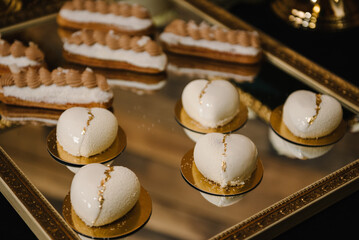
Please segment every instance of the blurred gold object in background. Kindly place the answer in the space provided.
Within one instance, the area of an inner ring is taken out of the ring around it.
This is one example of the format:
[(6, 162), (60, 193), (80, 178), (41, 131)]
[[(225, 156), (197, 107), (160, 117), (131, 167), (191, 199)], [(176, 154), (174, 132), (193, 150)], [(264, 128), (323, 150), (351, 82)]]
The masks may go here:
[(0, 0), (0, 15), (5, 14), (6, 14), (19, 11), (22, 7), (22, 1), (20, 0)]
[(295, 27), (305, 29), (338, 30), (355, 27), (359, 25), (359, 1), (353, 0), (274, 0), (271, 5), (273, 12), (282, 19)]

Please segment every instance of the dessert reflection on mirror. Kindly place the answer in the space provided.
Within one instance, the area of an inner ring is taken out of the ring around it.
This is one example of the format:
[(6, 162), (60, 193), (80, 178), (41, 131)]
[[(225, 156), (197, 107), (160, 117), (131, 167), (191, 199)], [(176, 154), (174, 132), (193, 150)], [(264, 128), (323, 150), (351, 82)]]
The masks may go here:
[[(160, 90), (167, 84), (167, 76), (165, 72), (157, 74), (149, 74), (131, 71), (115, 69), (96, 68), (92, 68), (94, 72), (104, 75), (107, 79), (107, 81), (111, 89), (119, 88), (131, 91), (139, 95), (146, 94), (150, 94)], [(75, 65), (82, 69), (85, 67), (80, 65)], [(76, 66), (72, 64), (73, 67)]]
[(10, 105), (0, 103), (0, 112), (1, 118), (7, 121), (17, 124), (31, 124), (36, 125), (55, 126), (62, 112), (63, 111), (51, 109), (37, 108), (24, 107), (20, 106)]
[(211, 26), (205, 22), (198, 24), (192, 20), (187, 22), (179, 19), (176, 19), (169, 24), (159, 38), (161, 42), (166, 50), (180, 54), (195, 56), (230, 62), (234, 62), (248, 64), (252, 64), (257, 63), (261, 60), (262, 52), (258, 33), (242, 30), (229, 30), (219, 26)]
[(253, 82), (260, 69), (260, 64), (245, 64), (231, 63), (222, 61), (218, 61), (210, 59), (206, 59), (198, 57), (190, 57), (182, 55), (170, 53), (167, 54), (169, 62), (167, 66), (167, 72), (175, 75), (184, 76), (194, 79), (204, 78), (205, 79), (221, 79), (232, 80), (239, 83), (244, 82)]
[(10, 65), (11, 73), (8, 73), (0, 75), (0, 100), (6, 104), (34, 107), (46, 108), (64, 110), (74, 106), (93, 107), (100, 107), (107, 108), (111, 107), (113, 99), (113, 94), (108, 85), (106, 78), (102, 75), (93, 73), (90, 68), (82, 72), (72, 69), (68, 69), (58, 68), (50, 72), (49, 70), (43, 67), (39, 69), (31, 68), (25, 69), (19, 68), (15, 65)]
[(44, 65), (44, 54), (35, 43), (29, 41), (29, 46), (26, 46), (21, 42), (17, 40), (10, 44), (9, 42), (2, 38), (0, 33), (0, 72), (10, 72), (10, 65), (15, 65), (20, 68), (31, 67), (39, 67)]
[(69, 38), (65, 39), (64, 46), (63, 44), (64, 51), (63, 53), (66, 60), (68, 61), (95, 67), (100, 67), (112, 69), (123, 69), (147, 73), (159, 73), (164, 71), (167, 63), (167, 58), (159, 45), (148, 36), (131, 36), (124, 34), (115, 34), (112, 30), (108, 31), (98, 30), (83, 29), (72, 34)]
[(110, 2), (102, 0), (74, 0), (66, 2), (62, 7), (57, 17), (57, 22), (60, 26), (75, 29), (89, 28), (93, 29), (112, 30), (121, 33), (137, 35), (149, 34), (155, 29), (149, 11), (141, 5), (122, 2)]
[(71, 203), (75, 212), (87, 226), (92, 227), (102, 226), (113, 222), (127, 214), (135, 205), (139, 199), (141, 186), (136, 174), (129, 169), (121, 166), (105, 166), (97, 163), (84, 166), (76, 173), (72, 181), (70, 195)]
[(201, 174), (208, 179), (223, 188), (230, 186), (237, 186), (244, 185), (246, 180), (248, 180), (256, 169), (258, 152), (254, 143), (246, 136), (238, 134), (209, 133), (198, 139), (195, 146), (193, 155), (196, 166)]
[(304, 160), (317, 158), (327, 153), (333, 148), (334, 144), (326, 146), (317, 147), (303, 146), (297, 145), (285, 140), (277, 135), (272, 129), (269, 129), (269, 139), (273, 147), (279, 155), (282, 155), (290, 158)]
[(339, 102), (331, 96), (323, 94), (316, 94), (310, 91), (302, 90), (291, 93), (285, 102), (283, 108), (283, 121), (287, 127), (295, 136), (306, 139), (307, 138), (319, 138), (327, 135), (333, 132), (338, 127), (342, 120), (343, 113), (342, 108)]
[(200, 192), (200, 193), (204, 199), (205, 199), (209, 202), (218, 207), (226, 207), (235, 204), (241, 200), (242, 200), (245, 195), (245, 194), (240, 195), (236, 196), (227, 196), (229, 197), (221, 196), (217, 196)]
[(80, 156), (89, 157), (103, 152), (109, 148), (115, 140), (118, 132), (118, 123), (116, 117), (109, 110), (101, 108), (89, 108), (75, 107), (67, 110), (62, 113), (58, 121), (56, 132), (57, 141), (65, 151), (74, 156)]

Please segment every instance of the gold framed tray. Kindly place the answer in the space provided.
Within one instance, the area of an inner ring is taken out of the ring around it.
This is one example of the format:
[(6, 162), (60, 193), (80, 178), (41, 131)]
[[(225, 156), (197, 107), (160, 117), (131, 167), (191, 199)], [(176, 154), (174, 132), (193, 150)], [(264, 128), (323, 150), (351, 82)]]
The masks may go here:
[[(153, 215), (160, 218), (152, 218), (144, 228), (136, 233), (140, 236), (161, 236), (183, 239), (208, 238), (219, 239), (236, 238), (241, 239), (265, 236), (270, 238), (286, 230), (353, 192), (358, 190), (359, 166), (359, 154), (357, 150), (347, 151), (346, 145), (356, 141), (358, 137), (353, 134), (346, 134), (331, 153), (308, 163), (277, 156), (267, 144), (266, 139), (270, 114), (273, 110), (266, 98), (261, 98), (239, 86), (241, 93), (241, 100), (247, 107), (252, 115), (240, 132), (253, 138), (256, 143), (266, 171), (266, 176), (257, 187), (238, 204), (220, 209), (215, 206), (210, 206), (194, 191), (188, 191), (188, 186), (181, 178), (178, 167), (178, 155), (193, 147), (193, 143), (186, 138), (173, 118), (173, 109), (182, 88), (191, 79), (178, 77), (171, 74), (165, 87), (152, 95), (136, 95), (131, 92), (120, 89), (114, 89), (115, 98), (114, 107), (119, 114), (119, 120), (126, 132), (128, 143), (124, 156), (126, 160), (119, 163), (133, 168), (153, 197), (154, 209)], [(51, 130), (43, 126), (34, 126), (24, 125), (11, 128), (7, 127), (1, 130), (0, 141), (0, 189), (38, 238), (45, 239), (78, 239), (77, 235), (60, 214), (62, 208), (57, 205), (68, 192), (68, 186), (74, 174), (58, 166), (46, 151), (46, 137)], [(287, 72), (293, 81), (303, 82), (306, 86), (335, 97), (352, 113), (359, 113), (359, 93), (358, 89), (332, 73), (300, 55), (256, 28), (261, 36), (264, 53), (264, 63)], [(229, 27), (253, 30), (254, 28), (221, 8), (206, 0), (150, 0), (146, 5), (166, 8), (170, 10), (158, 13), (153, 9), (155, 20), (162, 26), (175, 17), (207, 21)], [(55, 14), (38, 20), (0, 29), (4, 37), (20, 37), (24, 41), (29, 40), (38, 41), (47, 53), (46, 59), (52, 67), (63, 66), (64, 60), (60, 58), (61, 52), (61, 41), (56, 34)], [(274, 191), (271, 184), (274, 180), (286, 183), (288, 188), (276, 193), (276, 197), (266, 201), (271, 195), (267, 190)], [(305, 173), (307, 177), (297, 184), (290, 180)], [(257, 208), (252, 208), (249, 203), (261, 198)], [(261, 68), (254, 83), (264, 77)], [(198, 228), (193, 228), (190, 219), (195, 219)], [(208, 232), (202, 232), (197, 229), (208, 229)], [(215, 224), (207, 219), (215, 219)], [(233, 216), (233, 211), (240, 213)], [(264, 157), (266, 153), (270, 158)]]

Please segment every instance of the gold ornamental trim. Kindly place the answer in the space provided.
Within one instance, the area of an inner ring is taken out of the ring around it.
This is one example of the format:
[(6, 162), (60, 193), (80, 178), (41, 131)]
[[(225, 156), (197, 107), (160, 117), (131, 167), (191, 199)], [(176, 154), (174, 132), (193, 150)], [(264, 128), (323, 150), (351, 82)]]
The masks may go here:
[[(307, 207), (309, 207), (318, 201), (323, 199), (329, 195), (355, 181), (358, 181), (359, 175), (359, 159), (332, 173), (303, 189), (293, 194), (253, 216), (237, 224), (212, 238), (213, 239), (246, 239), (254, 237), (259, 234), (292, 215), (298, 213)], [(345, 197), (345, 194), (342, 194), (341, 198)], [(315, 211), (310, 214), (314, 215)], [(341, 199), (339, 196), (337, 200)], [(283, 232), (285, 229), (281, 229)]]
[(33, 184), (29, 180), (10, 157), (4, 151), (0, 146), (0, 178), (1, 176), (0, 187), (1, 191), (4, 195), (38, 238), (57, 239), (79, 239), (77, 235), (66, 223), (62, 217)]
[(226, 11), (225, 9), (221, 8), (207, 0), (185, 0), (192, 8), (196, 8), (196, 13), (214, 22), (230, 28), (240, 28), (248, 30), (256, 30), (260, 35), (262, 46), (266, 59), (284, 71), (297, 78), (301, 81), (318, 91), (324, 93), (331, 95), (338, 99), (342, 104), (352, 111), (359, 113), (359, 88), (308, 59), (273, 39), (273, 38)]

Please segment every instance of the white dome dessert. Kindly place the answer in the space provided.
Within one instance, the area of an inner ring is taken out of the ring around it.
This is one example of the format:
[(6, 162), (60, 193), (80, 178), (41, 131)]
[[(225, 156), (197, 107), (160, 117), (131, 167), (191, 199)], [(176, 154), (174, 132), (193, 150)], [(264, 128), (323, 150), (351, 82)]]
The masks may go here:
[(109, 110), (102, 108), (90, 108), (74, 107), (63, 112), (58, 120), (56, 132), (57, 140), (64, 150), (74, 156), (80, 156), (89, 157), (101, 153), (110, 147), (116, 138), (118, 130), (118, 123), (116, 117)]
[(283, 121), (289, 130), (296, 136), (302, 138), (319, 138), (327, 135), (333, 132), (339, 125), (341, 123), (343, 114), (341, 105), (337, 100), (330, 96), (322, 94), (316, 94), (310, 91), (304, 90), (298, 90), (289, 95), (289, 96), (285, 102), (283, 109)]
[(216, 128), (224, 125), (230, 122), (239, 112), (239, 105), (240, 103), (238, 90), (227, 80), (217, 80), (209, 81), (202, 79), (189, 82), (184, 89), (182, 95), (182, 104), (185, 111), (190, 117), (205, 127), (212, 128)]
[(79, 217), (89, 226), (100, 226), (108, 224), (122, 217), (132, 209), (138, 201), (140, 193), (140, 184), (136, 175), (130, 169), (120, 166), (106, 166), (95, 163), (86, 165), (79, 170), (75, 175), (72, 181), (70, 195), (71, 203), (74, 210)]
[(203, 176), (212, 181), (219, 184), (221, 187), (241, 185), (250, 177), (256, 168), (257, 162), (257, 149), (255, 145), (248, 137), (238, 134), (209, 133), (198, 139), (194, 149), (194, 161), (199, 171)]

